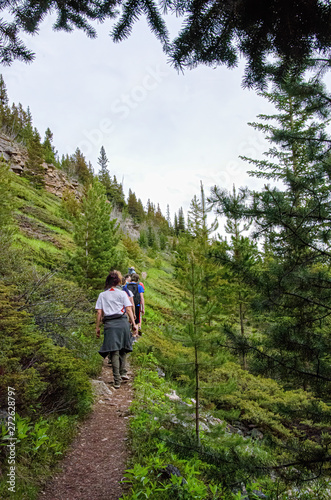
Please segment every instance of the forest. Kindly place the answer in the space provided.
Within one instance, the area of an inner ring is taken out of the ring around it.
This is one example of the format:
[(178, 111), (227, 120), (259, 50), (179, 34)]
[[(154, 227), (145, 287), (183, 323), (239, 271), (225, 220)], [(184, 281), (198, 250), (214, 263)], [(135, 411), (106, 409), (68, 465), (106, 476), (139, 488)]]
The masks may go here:
[[(0, 498), (36, 499), (75, 435), (78, 427), (93, 410), (93, 396), (90, 379), (98, 377), (102, 364), (94, 331), (94, 305), (110, 269), (119, 269), (124, 273), (133, 264), (139, 273), (146, 272), (146, 311), (143, 335), (135, 345), (130, 360), (134, 370), (134, 398), (130, 410), (129, 434), (130, 458), (125, 475), (128, 487), (121, 500), (146, 498), (155, 499), (330, 499), (331, 419), (331, 364), (330, 195), (331, 172), (329, 123), (331, 98), (321, 79), (320, 65), (309, 75), (289, 72), (260, 93), (274, 108), (274, 115), (259, 115), (251, 125), (265, 136), (271, 145), (264, 159), (246, 158), (250, 175), (265, 182), (260, 191), (237, 185), (230, 191), (216, 185), (207, 194), (202, 183), (186, 215), (181, 207), (172, 220), (169, 206), (165, 216), (156, 202), (149, 200), (145, 208), (131, 188), (126, 199), (121, 184), (111, 172), (105, 148), (101, 147), (96, 174), (80, 150), (60, 158), (54, 146), (52, 132), (47, 128), (44, 139), (33, 125), (32, 114), (20, 104), (10, 104), (4, 80), (0, 79), (0, 131), (25, 151), (26, 159), (22, 175), (15, 175), (3, 155), (0, 165), (0, 334), (1, 456)], [(78, 183), (80, 191), (64, 190), (61, 197), (47, 192), (44, 181), (45, 164), (50, 164)], [(170, 464), (180, 472), (165, 480), (160, 471)], [(11, 464), (15, 457), (15, 489), (10, 491)], [(15, 436), (8, 422), (15, 423)], [(15, 437), (15, 455), (11, 447)], [(128, 220), (132, 231), (125, 229)]]

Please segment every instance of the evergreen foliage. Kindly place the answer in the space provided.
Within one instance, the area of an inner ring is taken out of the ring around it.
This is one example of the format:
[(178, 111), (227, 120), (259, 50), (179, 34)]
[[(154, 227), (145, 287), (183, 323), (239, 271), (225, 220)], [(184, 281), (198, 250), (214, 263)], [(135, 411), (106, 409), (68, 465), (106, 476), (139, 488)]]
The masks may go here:
[[(112, 203), (122, 211), (126, 208), (125, 196), (124, 195), (123, 188), (122, 184), (118, 182), (116, 177), (114, 174), (112, 181), (111, 193), (110, 198), (111, 203)], [(138, 199), (138, 203), (139, 205), (139, 201)]]
[(108, 165), (109, 161), (106, 154), (104, 147), (102, 146), (100, 151), (100, 155), (97, 162), (100, 167), (100, 168), (98, 176), (99, 180), (104, 187), (106, 192), (106, 193), (108, 200), (110, 195), (111, 189), (111, 180), (108, 168)]
[(178, 227), (177, 225), (178, 234), (184, 233), (186, 228), (185, 227), (185, 219), (183, 209), (184, 208), (180, 207), (178, 213)]
[[(182, 370), (186, 370), (189, 379), (188, 384), (193, 385), (196, 404), (195, 411), (195, 431), (198, 442), (200, 441), (199, 434), (199, 410), (201, 393), (200, 376), (201, 366), (208, 366), (208, 370), (213, 370), (213, 365), (224, 361), (224, 355), (221, 350), (215, 351), (213, 344), (218, 336), (219, 323), (216, 321), (219, 313), (218, 309), (217, 288), (217, 270), (208, 257), (209, 236), (213, 228), (208, 228), (203, 187), (201, 183), (201, 197), (199, 201), (195, 195), (191, 203), (188, 226), (192, 233), (181, 236), (177, 250), (175, 266), (177, 279), (182, 287), (183, 294), (180, 306), (182, 310), (182, 320), (177, 327), (178, 333), (171, 336), (186, 346), (192, 348), (192, 364), (194, 368), (194, 374), (190, 369), (190, 363), (183, 364)], [(223, 387), (219, 386), (217, 391), (222, 391)], [(204, 388), (207, 393), (209, 388)]]
[(55, 148), (52, 144), (53, 138), (53, 134), (49, 128), (47, 128), (45, 134), (45, 138), (43, 143), (44, 153), (44, 158), (45, 162), (50, 164), (57, 165), (56, 154)]
[[(38, 249), (38, 237), (42, 236), (44, 221), (52, 225), (52, 233), (59, 231), (65, 234), (69, 224), (60, 212), (60, 201), (40, 189), (36, 189), (24, 179), (13, 174), (4, 162), (0, 162), (1, 183), (0, 188), (0, 339), (1, 346), (0, 361), (0, 404), (2, 409), (8, 408), (8, 387), (13, 387), (16, 407), (15, 421), (16, 433), (16, 477), (15, 498), (36, 498), (41, 484), (50, 476), (50, 468), (62, 455), (72, 438), (78, 417), (82, 418), (89, 411), (92, 401), (91, 387), (88, 376), (97, 374), (101, 363), (97, 358), (95, 340), (88, 337), (88, 323), (90, 319), (90, 305), (86, 296), (86, 291), (68, 279), (64, 255), (58, 259), (59, 267), (50, 271), (41, 266), (41, 261), (52, 268), (51, 246)], [(1, 442), (0, 451), (1, 468), (0, 493), (1, 498), (8, 498), (8, 452), (7, 448), (8, 430), (5, 425), (0, 425)], [(24, 224), (34, 224), (40, 233), (35, 232), (35, 238), (25, 238), (23, 246), (19, 229), (22, 214), (34, 215), (24, 219)], [(29, 246), (35, 242), (35, 249)]]
[(134, 0), (127, 0), (123, 6), (122, 16), (115, 27), (113, 34), (114, 41), (119, 41), (131, 34), (133, 24), (141, 13), (153, 10), (153, 16), (148, 18), (151, 29), (157, 34), (168, 51), (175, 66), (181, 70), (186, 67), (193, 68), (200, 64), (212, 66), (224, 64), (231, 68), (238, 64), (239, 53), (248, 60), (243, 85), (263, 87), (269, 68), (268, 56), (272, 55), (276, 59), (281, 59), (281, 75), (291, 68), (299, 71), (306, 64), (308, 59), (317, 53), (328, 68), (329, 64), (331, 40), (329, 33), (329, 22), (331, 7), (327, 2), (298, 2), (294, 0), (272, 0), (262, 6), (259, 1), (247, 1), (207, 2), (169, 1), (165, 2), (166, 11), (184, 17), (182, 27), (172, 43), (167, 44), (167, 34), (162, 17), (158, 13), (156, 3), (141, 4), (138, 8)]
[(70, 189), (66, 189), (63, 193), (62, 198), (62, 205), (65, 212), (68, 217), (73, 218), (77, 217), (80, 211), (80, 201), (78, 201), (75, 195)]
[(268, 251), (259, 274), (255, 281), (259, 294), (254, 305), (267, 315), (268, 325), (264, 324), (263, 353), (269, 355), (262, 360), (262, 365), (269, 372), (287, 379), (297, 386), (312, 387), (318, 394), (329, 393), (331, 377), (329, 328), (330, 318), (330, 294), (329, 277), (330, 233), (328, 228), (330, 217), (329, 140), (325, 129), (329, 112), (325, 104), (325, 89), (316, 81), (306, 83), (302, 80), (289, 79), (265, 96), (276, 105), (278, 115), (259, 117), (269, 123), (252, 125), (267, 133), (269, 139), (274, 145), (266, 155), (273, 160), (248, 160), (258, 168), (250, 174), (273, 181), (278, 181), (277, 187), (267, 184), (261, 192), (243, 192), (240, 204), (235, 205), (232, 199), (218, 188), (214, 188), (213, 199), (219, 211), (230, 216), (235, 212), (241, 214), (243, 218), (255, 222), (253, 238), (262, 237)]
[[(170, 273), (150, 268), (145, 285), (148, 296), (147, 325), (144, 329), (145, 334), (136, 346), (133, 357), (141, 369), (136, 380), (137, 398), (133, 405), (134, 417), (131, 421), (131, 432), (135, 454), (132, 460), (134, 471), (130, 471), (127, 477), (133, 484), (133, 490), (127, 498), (135, 498), (159, 487), (161, 492), (165, 482), (158, 484), (157, 465), (161, 462), (175, 464), (185, 478), (190, 476), (190, 464), (195, 463), (202, 475), (205, 483), (217, 486), (219, 498), (232, 500), (240, 497), (237, 482), (245, 484), (247, 491), (255, 490), (258, 497), (264, 492), (268, 498), (290, 498), (290, 490), (295, 491), (295, 498), (326, 499), (328, 494), (328, 484), (314, 477), (328, 477), (329, 446), (328, 425), (330, 410), (327, 404), (303, 390), (285, 390), (279, 382), (262, 377), (258, 377), (239, 367), (237, 363), (229, 361), (229, 354), (221, 349), (228, 343), (221, 332), (222, 308), (217, 307), (215, 328), (220, 330), (213, 343), (208, 342), (208, 334), (203, 337), (206, 341), (202, 346), (199, 357), (201, 444), (197, 444), (194, 434), (193, 403), (187, 396), (191, 397), (194, 390), (194, 351), (185, 335), (186, 327), (191, 318), (185, 306), (186, 284), (173, 279)], [(152, 368), (153, 363), (165, 370), (165, 379), (147, 370)], [(213, 416), (218, 418), (218, 425), (212, 424)], [(197, 498), (210, 498), (206, 492)], [(184, 249), (184, 244), (181, 240), (178, 247)], [(146, 477), (145, 466), (151, 471)], [(147, 478), (145, 483), (140, 481), (143, 476)], [(183, 251), (179, 260), (184, 262)], [(205, 321), (201, 328), (208, 327)], [(157, 452), (160, 445), (163, 453)], [(165, 332), (164, 324), (168, 325)]]
[[(329, 475), (330, 451), (330, 349), (329, 222), (330, 218), (329, 139), (326, 130), (331, 99), (316, 79), (309, 82), (291, 78), (265, 96), (277, 105), (278, 114), (261, 117), (264, 123), (253, 125), (267, 134), (272, 145), (266, 162), (248, 159), (255, 168), (252, 174), (269, 182), (261, 191), (213, 189), (212, 199), (218, 213), (227, 215), (226, 239), (211, 237), (217, 226), (206, 224), (209, 210), (202, 187), (191, 203), (186, 226), (182, 207), (175, 216), (172, 253), (158, 251), (169, 247), (168, 236), (172, 232), (169, 206), (165, 218), (158, 203), (147, 202), (146, 212), (134, 193), (129, 191), (128, 211), (140, 229), (139, 245), (128, 236), (121, 236), (102, 182), (95, 178), (81, 151), (62, 159), (62, 168), (85, 183), (85, 195), (81, 202), (68, 192), (60, 200), (12, 173), (4, 161), (0, 161), (0, 344), (0, 392), (2, 398), (8, 384), (17, 388), (18, 428), (28, 429), (18, 446), (18, 466), (34, 485), (41, 479), (31, 479), (36, 469), (56, 458), (55, 449), (61, 454), (72, 432), (74, 417), (85, 415), (92, 403), (88, 378), (100, 369), (95, 339), (91, 335), (93, 306), (87, 295), (89, 287), (93, 295), (103, 288), (104, 280), (111, 266), (124, 270), (128, 263), (148, 269), (144, 334), (135, 345), (132, 362), (141, 366), (135, 382), (136, 398), (132, 406), (131, 433), (133, 449), (132, 469), (126, 473), (134, 488), (124, 498), (205, 498), (237, 499), (244, 495), (234, 483), (244, 483), (249, 496), (264, 491), (269, 498), (288, 499), (289, 484), (295, 485), (297, 497), (321, 500), (329, 490), (321, 480)], [(20, 138), (30, 144), (37, 138), (30, 113), (19, 106), (9, 109), (4, 84), (0, 79), (0, 93), (5, 122), (21, 115)], [(173, 462), (185, 478), (174, 476), (166, 483), (160, 469)], [(28, 486), (18, 483), (20, 499), (27, 495)], [(45, 160), (45, 146), (39, 140), (37, 150)], [(156, 364), (165, 371), (165, 378), (154, 372)], [(179, 393), (176, 403), (168, 396), (174, 389)], [(48, 152), (53, 151), (51, 134), (48, 130)], [(0, 484), (0, 497), (6, 490), (3, 480)], [(0, 448), (1, 459), (6, 459), (5, 447)], [(75, 242), (70, 238), (74, 222)], [(6, 440), (6, 428), (2, 425), (2, 437)], [(252, 237), (244, 236), (252, 228)], [(102, 153), (99, 160), (107, 164)], [(311, 488), (306, 494), (305, 483)]]
[(146, 232), (143, 228), (140, 232), (139, 238), (138, 240), (140, 247), (145, 248), (149, 247), (148, 246), (148, 241)]
[(88, 185), (91, 181), (93, 177), (93, 171), (91, 171), (91, 166), (87, 164), (86, 160), (82, 152), (77, 148), (74, 154), (70, 158), (71, 164), (71, 168), (78, 180), (80, 182), (84, 185)]
[(76, 220), (74, 238), (77, 248), (74, 257), (74, 271), (78, 280), (86, 286), (90, 286), (95, 289), (102, 289), (104, 284), (105, 277), (111, 268), (120, 268), (124, 258), (117, 246), (120, 239), (119, 228), (116, 219), (110, 219), (111, 209), (111, 205), (106, 198), (104, 188), (98, 180), (94, 179), (93, 183), (88, 187), (86, 195), (82, 202), (81, 208), (82, 212)]
[(207, 202), (205, 197), (204, 190), (202, 182), (200, 182), (200, 199), (195, 195), (191, 202), (190, 207), (188, 214), (188, 232), (196, 239), (203, 241), (207, 244), (210, 237), (213, 232), (217, 230), (218, 225), (217, 220), (213, 221), (210, 227), (208, 227), (207, 218), (208, 213), (210, 213), (212, 209), (210, 206), (207, 206)]
[[(291, 68), (299, 72), (311, 58), (317, 55), (328, 69), (329, 63), (331, 40), (329, 26), (331, 7), (327, 2), (298, 2), (294, 0), (271, 0), (262, 7), (260, 2), (256, 0), (239, 2), (232, 0), (220, 4), (216, 2), (200, 3), (175, 0), (167, 0), (163, 5), (153, 0), (142, 0), (138, 3), (134, 0), (127, 0), (122, 3), (114, 1), (96, 2), (90, 0), (77, 4), (67, 1), (60, 4), (51, 0), (44, 1), (26, 0), (14, 1), (10, 0), (3, 5), (2, 9), (8, 9), (14, 19), (10, 22), (1, 21), (0, 26), (1, 45), (0, 60), (1, 64), (9, 64), (17, 58), (29, 62), (35, 57), (27, 48), (19, 37), (21, 30), (32, 34), (38, 32), (38, 27), (47, 14), (54, 12), (57, 17), (52, 28), (69, 32), (79, 28), (92, 38), (98, 33), (90, 21), (104, 21), (118, 16), (117, 5), (121, 5), (122, 10), (112, 33), (113, 41), (122, 41), (131, 34), (134, 23), (141, 15), (145, 15), (150, 28), (162, 44), (163, 48), (177, 68), (194, 67), (200, 64), (213, 65), (225, 64), (230, 68), (238, 65), (238, 55), (242, 54), (247, 60), (246, 72), (243, 83), (247, 86), (263, 86), (270, 68), (268, 56), (281, 61), (281, 76)], [(184, 18), (182, 28), (171, 43), (164, 15), (170, 12)]]
[(15, 252), (11, 251), (14, 236), (17, 231), (17, 227), (13, 218), (13, 214), (16, 207), (12, 190), (12, 183), (14, 175), (10, 170), (6, 162), (0, 157), (0, 176), (1, 180), (0, 185), (0, 279), (4, 277), (15, 264), (14, 262), (16, 257)]
[(2, 75), (0, 75), (0, 123), (2, 128), (7, 121), (9, 112), (9, 107), (8, 105), (9, 101), (7, 93), (7, 89)]
[(112, 180), (108, 169), (108, 165), (109, 161), (106, 154), (104, 147), (102, 146), (100, 151), (100, 155), (98, 159), (98, 164), (100, 167), (98, 177), (100, 181), (103, 185), (106, 191), (106, 195), (109, 201), (115, 206), (121, 210), (123, 210), (126, 205), (122, 185), (117, 182), (116, 176), (113, 176)]
[[(252, 285), (252, 281), (251, 276), (257, 272), (257, 267), (259, 260), (259, 256), (256, 243), (247, 236), (242, 235), (249, 230), (250, 224), (246, 223), (241, 224), (241, 215), (237, 209), (242, 201), (242, 193), (237, 193), (234, 186), (233, 191), (228, 197), (233, 207), (233, 214), (226, 219), (225, 230), (230, 236), (230, 241), (221, 237), (213, 243), (210, 253), (211, 257), (222, 266), (221, 279), (219, 291), (219, 301), (227, 315), (227, 321), (225, 332), (241, 354), (242, 360), (242, 367), (247, 369), (247, 340), (248, 334), (247, 329), (248, 317), (247, 313), (255, 296), (255, 291)], [(239, 332), (235, 332), (237, 324)]]
[(31, 112), (28, 107), (26, 112), (20, 102), (17, 106), (13, 103), (11, 107), (9, 105), (9, 100), (5, 83), (2, 75), (0, 75), (0, 126), (3, 131), (15, 140), (21, 142), (27, 147), (31, 139), (33, 141), (34, 130), (33, 132)]
[(0, 54), (0, 62), (3, 64), (10, 64), (13, 60), (18, 59), (28, 62), (34, 60), (34, 54), (28, 50), (22, 41), (19, 37), (20, 29), (30, 34), (37, 33), (39, 25), (48, 13), (55, 13), (57, 17), (53, 26), (54, 31), (63, 30), (70, 33), (74, 28), (83, 30), (87, 35), (92, 38), (96, 37), (96, 31), (91, 22), (96, 20), (103, 21), (107, 18), (113, 18), (115, 13), (114, 6), (114, 2), (107, 1), (102, 3), (89, 0), (83, 3), (64, 2), (60, 4), (51, 0), (41, 2), (32, 0), (24, 2), (15, 2), (9, 1), (3, 6), (1, 10), (8, 9), (14, 19), (11, 23), (1, 20), (0, 29), (2, 44)]
[(9, 167), (3, 158), (1, 156), (0, 161), (0, 175), (1, 179), (0, 188), (0, 230), (2, 235), (1, 242), (5, 239), (4, 235), (7, 230), (10, 235), (11, 230), (11, 226), (13, 223), (13, 211), (14, 205), (13, 194), (11, 190), (11, 183), (13, 178), (13, 174), (10, 170)]
[(138, 201), (134, 191), (133, 193), (131, 189), (129, 189), (127, 205), (128, 212), (134, 221), (134, 222), (139, 223), (143, 222), (143, 221), (145, 217), (145, 212), (142, 203), (140, 199)]
[(32, 136), (28, 143), (27, 151), (28, 153), (28, 159), (25, 165), (24, 176), (31, 180), (34, 185), (39, 188), (44, 187), (44, 169), (43, 165), (44, 159), (44, 150), (41, 141), (39, 133), (36, 128), (32, 131)]

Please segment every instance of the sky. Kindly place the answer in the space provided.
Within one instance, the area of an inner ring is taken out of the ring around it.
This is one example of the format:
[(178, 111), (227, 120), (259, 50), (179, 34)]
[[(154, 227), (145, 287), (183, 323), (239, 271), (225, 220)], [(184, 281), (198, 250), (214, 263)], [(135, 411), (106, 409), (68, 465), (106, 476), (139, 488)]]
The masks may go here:
[[(37, 36), (22, 35), (23, 40), (36, 55), (34, 62), (28, 64), (17, 61), (2, 70), (10, 102), (21, 103), (25, 109), (30, 106), (34, 124), (42, 136), (48, 126), (53, 133), (53, 144), (60, 154), (73, 154), (78, 146), (97, 173), (100, 148), (104, 146), (109, 162), (109, 172), (123, 182), (125, 195), (130, 187), (145, 206), (149, 197), (154, 203), (159, 203), (164, 214), (169, 203), (171, 216), (182, 206), (186, 215), (193, 195), (200, 193), (200, 179), (203, 183), (207, 195), (214, 184), (232, 191), (232, 186), (254, 185), (254, 180), (247, 175), (248, 164), (239, 159), (239, 155), (257, 158), (269, 148), (262, 135), (246, 124), (255, 120), (257, 114), (273, 112), (271, 105), (253, 91), (242, 88), (244, 60), (233, 71), (224, 67), (200, 67), (179, 74), (170, 64), (159, 42), (149, 30), (146, 21), (142, 19), (135, 25), (131, 36), (125, 41), (115, 44), (109, 35), (112, 26), (108, 23), (97, 26), (98, 39), (91, 39), (78, 30), (68, 33), (52, 31), (52, 18), (48, 17), (41, 26)], [(173, 34), (178, 27), (178, 18), (169, 18), (168, 23)]]

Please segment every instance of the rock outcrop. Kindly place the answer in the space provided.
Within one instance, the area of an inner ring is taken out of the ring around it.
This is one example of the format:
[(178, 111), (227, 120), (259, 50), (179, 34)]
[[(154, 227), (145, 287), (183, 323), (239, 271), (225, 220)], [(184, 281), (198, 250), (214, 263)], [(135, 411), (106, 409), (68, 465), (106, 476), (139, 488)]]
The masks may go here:
[(114, 207), (111, 213), (111, 219), (116, 218), (118, 223), (119, 223), (120, 227), (124, 234), (129, 235), (132, 240), (138, 240), (140, 233), (138, 227), (134, 222), (130, 216), (125, 216), (124, 218), (123, 214), (118, 208)]
[[(64, 192), (68, 190), (74, 193), (77, 199), (81, 198), (82, 194), (82, 188), (76, 179), (69, 179), (67, 175), (62, 171), (58, 169), (53, 165), (44, 162), (43, 165), (44, 173), (45, 189), (49, 192), (57, 196), (62, 198)], [(26, 168), (26, 163), (28, 158), (28, 154), (26, 148), (12, 140), (11, 138), (1, 133), (0, 136), (0, 154), (9, 164), (12, 171), (18, 175), (23, 175)]]
[(51, 164), (43, 163), (43, 166), (45, 170), (44, 181), (45, 179), (45, 189), (49, 192), (53, 194), (62, 198), (64, 191), (68, 190), (74, 193), (77, 199), (81, 198), (83, 191), (81, 185), (76, 180), (72, 179), (68, 179), (65, 173), (55, 167)]
[(15, 142), (7, 136), (3, 134), (0, 134), (0, 153), (6, 161), (10, 164), (10, 168), (18, 175), (22, 175), (27, 158), (28, 157), (26, 149)]

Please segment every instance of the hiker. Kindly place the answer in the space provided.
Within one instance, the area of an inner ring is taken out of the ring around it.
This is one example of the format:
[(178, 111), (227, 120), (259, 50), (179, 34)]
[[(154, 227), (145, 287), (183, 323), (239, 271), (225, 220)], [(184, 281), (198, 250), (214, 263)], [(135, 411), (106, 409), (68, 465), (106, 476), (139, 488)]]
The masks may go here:
[(126, 274), (124, 277), (125, 281), (125, 284), (129, 283), (131, 280), (131, 276), (130, 274)]
[[(130, 282), (131, 282), (131, 280), (132, 274), (126, 274), (124, 278), (125, 278), (125, 280), (126, 284)], [(139, 282), (139, 286), (140, 284), (143, 288), (145, 292), (145, 288), (143, 283), (141, 282)], [(133, 268), (128, 268), (131, 269), (135, 269)], [(135, 274), (135, 271), (134, 272)]]
[[(118, 289), (123, 290), (123, 286), (125, 285), (125, 280), (122, 275), (120, 271), (114, 270), (109, 272), (113, 272), (117, 274), (120, 280), (119, 284), (115, 287)], [(133, 293), (129, 290), (125, 290), (128, 296), (132, 306), (133, 315), (134, 315), (135, 307), (133, 299)], [(111, 354), (112, 353), (109, 353), (108, 358), (108, 365), (110, 366), (112, 365)], [(132, 341), (138, 337), (138, 334), (134, 333), (132, 334), (133, 338)], [(131, 321), (130, 317), (128, 317), (130, 324), (133, 325)]]
[(129, 276), (130, 276), (135, 273), (135, 269), (134, 267), (130, 267), (129, 266), (128, 271)]
[(134, 323), (133, 308), (126, 292), (115, 287), (120, 284), (120, 278), (116, 272), (112, 272), (106, 277), (105, 291), (99, 294), (95, 307), (97, 312), (96, 323), (96, 337), (100, 338), (100, 324), (102, 320), (104, 324), (104, 338), (103, 343), (98, 353), (105, 359), (109, 353), (111, 357), (114, 382), (114, 388), (119, 390), (122, 380), (128, 380), (126, 365), (126, 357), (127, 353), (132, 351), (131, 333), (128, 319), (125, 313), (127, 313), (134, 326), (134, 332), (138, 333), (138, 326)]
[[(131, 275), (131, 281), (124, 286), (123, 290), (129, 289), (133, 294), (133, 298), (135, 306), (135, 324), (141, 329), (141, 315), (145, 314), (144, 293), (144, 288), (139, 282), (139, 276), (135, 273)], [(141, 330), (140, 334), (141, 336)]]
[[(118, 277), (119, 275), (120, 282), (117, 286), (118, 289), (122, 290), (124, 289), (124, 285), (128, 282), (127, 281), (125, 276), (124, 279), (120, 271), (114, 270), (113, 272), (117, 273)], [(133, 311), (134, 311), (134, 307), (133, 294), (130, 290), (126, 289), (124, 291), (126, 292), (131, 302), (133, 307)], [(127, 274), (126, 276), (128, 276)]]

